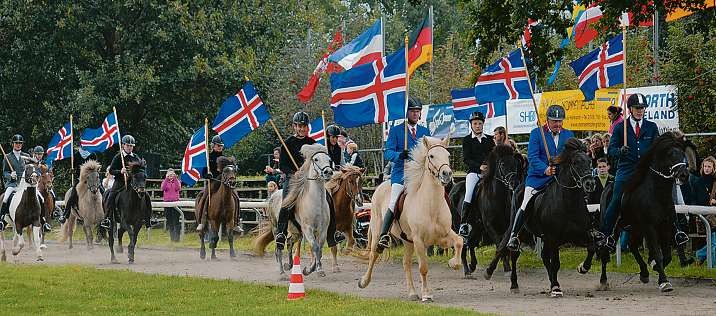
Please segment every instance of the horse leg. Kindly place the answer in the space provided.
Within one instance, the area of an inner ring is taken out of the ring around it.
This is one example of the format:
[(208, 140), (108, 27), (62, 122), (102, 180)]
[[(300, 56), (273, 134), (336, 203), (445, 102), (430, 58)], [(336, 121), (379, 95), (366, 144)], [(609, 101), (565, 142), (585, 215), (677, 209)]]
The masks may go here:
[(412, 271), (412, 257), (415, 250), (413, 245), (408, 244), (410, 243), (405, 243), (403, 258), (402, 262), (405, 275), (406, 286), (408, 291), (408, 299), (416, 301), (420, 299), (414, 286)]
[(122, 241), (123, 237), (123, 236), (126, 230), (125, 231), (124, 225), (119, 224), (121, 225), (120, 226), (117, 231), (117, 239), (118, 243), (116, 251), (118, 252), (116, 253), (124, 253)]
[[(428, 270), (428, 262), (426, 248), (422, 240), (415, 238), (414, 241), (414, 247), (418, 257), (418, 264), (421, 280), (421, 290), (422, 302), (431, 302), (433, 298), (428, 286), (427, 278)], [(459, 245), (456, 245), (456, 250), (459, 248), (457, 252), (461, 252), (462, 248), (462, 241), (460, 236), (460, 241)], [(453, 261), (457, 258), (453, 257), (448, 261)], [(460, 263), (454, 263), (458, 268)], [(454, 266), (450, 266), (454, 269)]]
[(503, 255), (501, 260), (503, 264), (503, 268), (504, 274), (506, 277), (511, 275), (511, 267), (510, 262), (511, 258), (510, 254), (507, 254)]
[[(510, 251), (508, 255), (509, 255), (511, 262), (511, 267), (510, 276), (511, 286), (510, 291), (513, 293), (519, 293), (519, 289), (517, 273), (517, 263), (518, 259), (521, 254), (519, 251), (515, 252)], [(505, 260), (504, 257), (503, 260)]]
[(206, 252), (205, 243), (206, 231), (207, 230), (203, 229), (199, 231), (200, 247), (200, 259), (202, 259), (202, 260), (206, 258)]
[(130, 226), (129, 225), (128, 235), (130, 239), (128, 247), (128, 263), (131, 264), (135, 262), (135, 249), (139, 233), (141, 229), (141, 224), (134, 224)]
[[(474, 276), (472, 276), (472, 272), (470, 264), (468, 264), (467, 259), (468, 251), (464, 251), (461, 255), (461, 261), (463, 265), (464, 277), (466, 279), (474, 279)], [(472, 245), (469, 240), (465, 245), (465, 247), (469, 249), (471, 253), (471, 254), (475, 254)], [(474, 256), (472, 259), (474, 260)]]
[(339, 273), (340, 271), (337, 260), (337, 253), (338, 251), (337, 246), (333, 246), (332, 248), (331, 246), (331, 251), (333, 267), (332, 272), (335, 273)]
[[(359, 279), (358, 286), (361, 289), (366, 287), (370, 284), (372, 277), (373, 270), (376, 262), (380, 255), (376, 252), (378, 239), (379, 230), (371, 225), (368, 232), (368, 243), (367, 245), (369, 253), (369, 259), (368, 268), (363, 276)], [(382, 213), (377, 215), (382, 216)], [(373, 224), (373, 222), (370, 223)]]
[(227, 229), (227, 238), (229, 245), (230, 255), (230, 257), (233, 261), (236, 257), (236, 254), (234, 248), (234, 236), (233, 234), (234, 230), (232, 229)]
[[(215, 260), (219, 261), (216, 255), (216, 247), (218, 242), (218, 230), (221, 228), (217, 225), (215, 226), (210, 224), (209, 223), (208, 227), (210, 239), (209, 246), (211, 250), (211, 253), (210, 260), (214, 261)], [(214, 231), (214, 227), (216, 227), (217, 231)]]
[(580, 274), (586, 274), (591, 268), (591, 266), (593, 262), (593, 258), (596, 252), (596, 248), (593, 246), (591, 246), (587, 248), (587, 255), (585, 259), (577, 266), (577, 272)]
[(111, 218), (110, 221), (110, 227), (108, 233), (108, 240), (107, 238), (109, 248), (111, 253), (111, 263), (116, 264), (120, 263), (119, 262), (116, 258), (115, 253), (114, 242), (115, 238), (114, 237), (114, 233), (116, 230), (116, 224), (113, 218)]
[(552, 258), (551, 258), (553, 278), (554, 280), (551, 287), (551, 296), (556, 297), (563, 297), (563, 292), (560, 285), (558, 281), (558, 273), (561, 267), (559, 246), (555, 246), (552, 251)]
[(6, 262), (7, 259), (5, 245), (4, 231), (0, 231), (0, 262)]
[[(476, 241), (472, 243), (475, 246), (468, 247), (467, 251), (468, 250), (470, 254), (471, 259), (470, 261), (469, 270), (471, 273), (475, 271), (477, 267), (478, 263), (477, 257), (475, 251), (475, 250), (477, 246), (477, 241)], [(467, 252), (464, 248), (463, 252)]]
[(644, 238), (638, 234), (637, 234), (636, 230), (632, 230), (629, 242), (629, 249), (635, 259), (635, 260), (638, 265), (640, 270), (639, 277), (641, 282), (645, 284), (649, 283), (649, 270), (647, 265), (639, 251), (640, 244)]
[(91, 229), (89, 225), (85, 223), (83, 223), (83, 229), (85, 236), (86, 240), (87, 250), (89, 250), (93, 248), (92, 241), (92, 233)]
[(448, 265), (452, 270), (457, 270), (461, 267), (462, 263), (460, 259), (462, 256), (464, 243), (463, 238), (451, 230), (448, 233), (447, 242), (443, 244), (445, 249), (449, 249), (451, 245), (453, 248), (454, 246), (455, 252), (452, 258), (448, 260)]
[[(20, 229), (21, 230), (16, 230), (13, 241), (14, 241), (13, 254), (15, 256), (17, 256), (24, 246), (24, 238), (22, 235), (22, 230)], [(16, 260), (17, 262), (17, 257)]]
[(664, 262), (662, 253), (661, 248), (659, 245), (659, 240), (658, 235), (654, 227), (645, 227), (645, 235), (647, 240), (647, 244), (649, 249), (649, 255), (656, 263), (653, 269), (659, 274), (658, 278), (658, 282), (659, 288), (661, 292), (668, 292), (673, 291), (673, 287), (666, 277), (664, 270), (663, 262)]
[(40, 238), (42, 228), (39, 226), (34, 226), (33, 224), (32, 228), (33, 238), (33, 243), (37, 257), (36, 261), (44, 261), (43, 253), (42, 252), (42, 248), (40, 247), (41, 241), (41, 236)]
[(553, 257), (552, 252), (553, 250), (550, 243), (545, 242), (541, 253), (541, 257), (544, 265), (547, 271), (550, 284), (550, 297), (559, 297), (560, 290), (556, 292), (552, 290), (556, 289), (553, 287), (555, 283), (554, 273), (552, 261)]
[[(313, 244), (314, 266), (315, 265), (314, 269), (320, 277), (325, 277), (326, 274), (322, 267), (322, 249), (325, 242), (326, 238), (325, 234), (319, 233), (319, 236), (315, 236)], [(333, 252), (334, 266), (336, 270), (337, 268), (337, 261), (335, 252)], [(333, 272), (339, 272), (335, 271)]]

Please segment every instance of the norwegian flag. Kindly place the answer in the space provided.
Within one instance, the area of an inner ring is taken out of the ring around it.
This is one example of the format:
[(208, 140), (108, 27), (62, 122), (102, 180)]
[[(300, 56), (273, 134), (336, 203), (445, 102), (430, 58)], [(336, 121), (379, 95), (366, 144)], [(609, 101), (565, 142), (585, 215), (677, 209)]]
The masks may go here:
[(585, 101), (593, 100), (595, 95), (595, 91), (601, 88), (606, 88), (614, 85), (623, 83), (624, 69), (624, 60), (623, 39), (622, 34), (619, 34), (600, 46), (600, 47), (574, 61), (570, 64), (579, 80), (579, 85), (585, 97)]
[(407, 66), (404, 48), (382, 59), (363, 65), (358, 66), (341, 73), (331, 75), (331, 106), (334, 112), (334, 118), (336, 123), (347, 128), (405, 118), (406, 108), (406, 70)]
[(200, 179), (203, 172), (207, 165), (207, 149), (205, 129), (203, 126), (195, 132), (189, 142), (185, 150), (184, 156), (182, 160), (181, 170), (182, 170), (181, 176), (181, 181), (189, 186), (193, 186)]
[(89, 128), (84, 129), (81, 135), (80, 144), (83, 150), (90, 152), (104, 152), (115, 144), (120, 143), (119, 134), (119, 129), (116, 116), (114, 112), (111, 112), (105, 119), (101, 127), (95, 129)]
[(308, 128), (309, 126), (308, 136), (313, 139), (318, 143), (325, 145), (325, 138), (323, 122), (323, 119), (324, 118), (320, 117), (310, 122)]
[(48, 144), (46, 154), (47, 154), (46, 161), (48, 168), (51, 168), (54, 161), (62, 160), (71, 156), (72, 152), (73, 137), (72, 126), (70, 122), (68, 122), (55, 134)]
[(226, 99), (222, 105), (219, 112), (214, 120), (212, 129), (220, 135), (227, 149), (264, 123), (270, 119), (269, 112), (257, 93), (251, 81), (247, 81), (245, 85), (235, 94)]
[(527, 69), (524, 64), (522, 52), (520, 49), (516, 49), (507, 56), (500, 58), (499, 60), (485, 68), (483, 72), (479, 77), (475, 85), (475, 94), (478, 101), (482, 103), (500, 101), (515, 99), (527, 99), (531, 98), (531, 91), (529, 85)]
[(456, 120), (467, 120), (471, 114), (480, 106), (477, 101), (475, 95), (475, 88), (465, 88), (463, 89), (452, 89), (451, 92), (452, 99), (451, 102), (453, 106), (453, 115)]

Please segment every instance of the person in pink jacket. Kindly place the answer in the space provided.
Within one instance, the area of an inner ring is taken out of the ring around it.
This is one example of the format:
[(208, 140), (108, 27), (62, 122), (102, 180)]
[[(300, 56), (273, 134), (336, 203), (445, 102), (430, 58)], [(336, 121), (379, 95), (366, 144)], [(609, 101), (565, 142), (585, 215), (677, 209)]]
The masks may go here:
[(616, 125), (624, 120), (624, 117), (622, 113), (622, 108), (615, 106), (612, 105), (607, 108), (608, 115), (610, 122), (609, 135), (613, 134), (613, 130), (615, 125)]
[[(170, 168), (167, 171), (165, 178), (162, 183), (161, 188), (163, 192), (163, 202), (173, 202), (179, 200), (179, 194), (181, 187), (181, 181), (178, 179), (174, 170)], [(169, 232), (171, 240), (177, 242), (179, 241), (181, 225), (179, 221), (179, 215), (177, 210), (171, 207), (165, 207), (165, 213), (167, 228)]]

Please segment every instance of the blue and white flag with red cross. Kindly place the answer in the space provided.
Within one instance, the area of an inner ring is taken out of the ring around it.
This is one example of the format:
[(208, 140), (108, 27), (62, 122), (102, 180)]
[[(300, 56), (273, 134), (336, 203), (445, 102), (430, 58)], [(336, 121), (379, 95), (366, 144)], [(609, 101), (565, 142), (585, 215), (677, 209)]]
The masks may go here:
[(207, 165), (207, 149), (205, 128), (201, 127), (194, 133), (187, 146), (182, 160), (181, 169), (181, 181), (187, 185), (192, 186), (200, 179), (203, 172)]
[(48, 144), (46, 154), (47, 154), (46, 161), (48, 168), (51, 168), (54, 161), (63, 160), (63, 159), (71, 157), (72, 152), (73, 136), (72, 126), (70, 122), (68, 122), (55, 134)]
[(323, 119), (324, 118), (320, 117), (310, 122), (308, 128), (309, 126), (308, 136), (313, 139), (318, 143), (324, 145), (326, 144), (325, 139), (324, 128), (323, 123)]
[(579, 85), (585, 97), (585, 101), (589, 101), (594, 99), (596, 90), (623, 83), (624, 71), (624, 55), (622, 34), (619, 34), (589, 53), (570, 63), (579, 81)]
[(212, 129), (218, 133), (223, 141), (227, 149), (263, 124), (269, 120), (270, 116), (266, 106), (257, 93), (251, 81), (247, 81), (243, 87), (235, 94), (226, 99), (220, 108), (219, 112), (214, 120)]
[(120, 142), (119, 135), (119, 128), (117, 123), (117, 119), (114, 112), (111, 112), (105, 119), (101, 126), (95, 129), (89, 128), (84, 129), (81, 135), (80, 144), (82, 149), (88, 152), (98, 152), (100, 153), (105, 151), (114, 145)]
[(475, 95), (479, 104), (516, 99), (527, 99), (531, 98), (531, 90), (529, 86), (528, 73), (523, 60), (522, 52), (520, 49), (516, 49), (507, 56), (501, 58), (494, 63), (486, 67), (478, 78), (475, 87)]

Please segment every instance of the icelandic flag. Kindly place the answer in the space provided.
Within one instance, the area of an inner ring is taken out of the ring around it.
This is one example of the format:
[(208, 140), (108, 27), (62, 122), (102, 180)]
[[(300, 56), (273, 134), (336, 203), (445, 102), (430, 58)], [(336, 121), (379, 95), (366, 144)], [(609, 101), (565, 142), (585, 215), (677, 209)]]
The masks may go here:
[(506, 101), (500, 101), (498, 102), (487, 102), (489, 103), (479, 105), (475, 110), (481, 112), (485, 115), (486, 121), (490, 119), (498, 118), (506, 115)]
[(116, 116), (114, 112), (111, 112), (105, 119), (101, 127), (95, 129), (89, 128), (84, 129), (81, 135), (80, 145), (83, 150), (90, 152), (98, 152), (100, 153), (105, 151), (114, 145), (120, 142), (119, 135), (119, 129)]
[(323, 121), (323, 119), (324, 118), (320, 117), (316, 119), (309, 123), (309, 127), (308, 136), (313, 139), (318, 143), (324, 145), (326, 144), (325, 139)]
[(382, 24), (379, 18), (372, 26), (349, 43), (331, 54), (328, 58), (329, 62), (337, 64), (346, 70), (381, 59), (383, 48), (383, 43)]
[(589, 53), (570, 63), (579, 81), (579, 85), (585, 97), (585, 101), (590, 101), (594, 99), (595, 91), (601, 88), (606, 88), (614, 85), (623, 83), (624, 69), (624, 60), (623, 39), (622, 34), (619, 34)]
[(205, 128), (201, 126), (193, 135), (185, 150), (184, 156), (182, 160), (181, 168), (182, 172), (180, 177), (182, 182), (189, 186), (193, 186), (200, 179), (203, 172), (207, 165), (207, 146), (206, 141)]
[(381, 123), (404, 118), (406, 111), (406, 67), (405, 50), (404, 48), (384, 58), (371, 63), (359, 66), (345, 72), (331, 74), (331, 106), (334, 112), (335, 123), (347, 128), (376, 123)]
[(52, 162), (71, 157), (72, 151), (73, 135), (72, 128), (71, 124), (68, 122), (55, 134), (48, 144), (46, 154), (47, 154), (46, 161), (48, 168), (52, 168)]
[(464, 89), (452, 89), (451, 92), (452, 99), (451, 101), (453, 108), (453, 115), (456, 120), (467, 120), (472, 113), (478, 109), (478, 104), (475, 95), (475, 88), (466, 88)]
[(508, 100), (515, 99), (527, 99), (531, 98), (531, 92), (527, 75), (528, 73), (523, 61), (522, 50), (516, 49), (507, 56), (501, 58), (497, 61), (484, 69), (483, 73), (479, 76), (475, 85), (475, 94), (478, 101), (482, 103)]
[(245, 85), (235, 94), (226, 99), (222, 105), (213, 123), (212, 129), (220, 135), (227, 149), (237, 142), (264, 123), (269, 120), (270, 116), (268, 110), (258, 95), (251, 81), (247, 81)]

